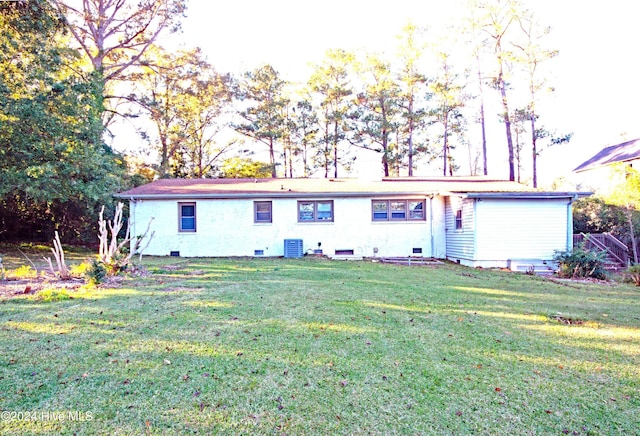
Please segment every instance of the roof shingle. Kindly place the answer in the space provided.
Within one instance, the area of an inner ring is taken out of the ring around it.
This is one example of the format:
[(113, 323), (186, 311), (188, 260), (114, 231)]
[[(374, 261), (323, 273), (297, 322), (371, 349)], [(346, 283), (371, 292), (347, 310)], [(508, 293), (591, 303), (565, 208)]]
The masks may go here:
[(377, 181), (366, 181), (355, 179), (331, 179), (311, 178), (289, 179), (162, 179), (119, 193), (116, 197), (128, 199), (147, 198), (176, 198), (181, 197), (190, 198), (258, 196), (290, 197), (295, 196), (329, 194), (354, 196), (368, 194), (408, 194), (424, 195), (448, 193), (508, 193), (543, 192), (519, 183), (494, 179), (483, 176), (476, 177), (414, 178), (390, 178)]
[(572, 171), (579, 172), (590, 170), (601, 166), (638, 159), (640, 159), (640, 138), (619, 144), (607, 147), (603, 149), (594, 156), (581, 164)]

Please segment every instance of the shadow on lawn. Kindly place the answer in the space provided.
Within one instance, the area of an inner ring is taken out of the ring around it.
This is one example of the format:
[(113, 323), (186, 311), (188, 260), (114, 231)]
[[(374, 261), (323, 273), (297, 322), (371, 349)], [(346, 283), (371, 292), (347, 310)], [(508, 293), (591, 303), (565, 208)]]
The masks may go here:
[[(369, 401), (366, 411), (354, 409), (354, 417), (382, 410), (413, 420), (425, 419), (425, 412), (455, 416), (456, 408), (472, 402), (480, 417), (491, 408), (524, 413), (524, 402), (535, 402), (538, 409), (548, 403), (562, 404), (566, 397), (587, 404), (577, 415), (576, 422), (589, 420), (584, 410), (612, 413), (611, 398), (636, 383), (640, 344), (638, 322), (626, 322), (639, 314), (637, 291), (563, 287), (541, 279), (495, 274), (451, 267), (442, 269), (460, 277), (458, 284), (430, 270), (323, 262), (196, 260), (180, 262), (167, 258), (153, 265), (148, 276), (123, 280), (120, 289), (98, 289), (69, 301), (39, 303), (21, 298), (0, 303), (0, 349), (7, 350), (0, 362), (0, 375), (13, 386), (3, 391), (2, 409), (37, 408), (53, 403), (69, 409), (92, 406), (109, 427), (117, 418), (141, 426), (153, 408), (162, 408), (164, 415), (155, 419), (163, 425), (188, 424), (196, 413), (222, 413), (225, 420), (240, 420), (257, 415), (276, 417), (289, 412), (292, 417), (314, 412), (321, 405), (328, 421), (355, 404)], [(565, 325), (552, 317), (559, 312), (588, 322), (581, 325)], [(513, 408), (495, 387), (520, 401)], [(292, 397), (310, 402), (297, 407)], [(619, 399), (616, 407), (628, 407), (623, 400)]]

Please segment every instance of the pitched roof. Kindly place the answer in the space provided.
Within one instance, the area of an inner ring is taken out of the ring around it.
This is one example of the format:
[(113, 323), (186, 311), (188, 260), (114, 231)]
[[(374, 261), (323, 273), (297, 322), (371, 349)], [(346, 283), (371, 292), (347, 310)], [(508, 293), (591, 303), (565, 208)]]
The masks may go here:
[[(492, 179), (488, 177), (472, 177), (418, 178), (389, 178), (378, 181), (366, 181), (355, 179), (324, 179), (318, 178), (284, 179), (162, 179), (116, 194), (117, 198), (130, 199), (227, 198), (289, 197), (361, 196), (390, 195), (433, 195), (451, 193), (482, 193), (498, 195), (511, 193), (519, 196), (527, 194), (538, 196), (558, 195), (561, 193), (546, 193), (515, 182)], [(572, 193), (563, 193), (567, 196), (573, 196)]]
[(577, 167), (572, 171), (579, 172), (590, 170), (601, 166), (638, 159), (640, 159), (640, 138), (619, 144), (607, 147), (603, 149), (594, 156)]

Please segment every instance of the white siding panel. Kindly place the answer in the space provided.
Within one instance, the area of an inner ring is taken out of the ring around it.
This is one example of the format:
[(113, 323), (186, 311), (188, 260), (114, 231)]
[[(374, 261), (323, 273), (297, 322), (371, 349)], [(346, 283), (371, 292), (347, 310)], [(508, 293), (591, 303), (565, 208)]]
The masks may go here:
[(484, 199), (476, 203), (477, 260), (484, 261), (518, 259), (552, 259), (555, 251), (567, 249), (568, 213), (567, 200), (545, 199), (534, 200), (528, 199), (498, 200)]
[[(334, 223), (298, 223), (297, 215), (298, 199), (261, 199), (215, 200), (196, 200), (196, 219), (197, 231), (193, 233), (178, 233), (178, 201), (164, 200), (149, 200), (137, 201), (131, 208), (135, 223), (134, 234), (143, 233), (149, 219), (153, 217), (152, 229), (156, 233), (144, 253), (152, 255), (168, 255), (172, 251), (179, 251), (181, 256), (253, 256), (256, 250), (263, 250), (265, 256), (283, 256), (285, 239), (302, 239), (304, 252), (310, 252), (321, 247), (325, 255), (333, 255), (336, 249), (353, 249), (355, 255), (368, 257), (401, 256), (410, 256), (414, 248), (422, 248), (422, 256), (432, 256), (431, 249), (434, 243), (431, 234), (430, 214), (427, 210), (427, 221), (387, 222), (371, 222), (371, 198), (334, 198)], [(272, 223), (254, 223), (254, 201), (272, 201)], [(425, 199), (428, 206), (429, 199)]]
[[(470, 261), (475, 259), (475, 247), (476, 235), (474, 213), (474, 200), (451, 196), (446, 198), (445, 217), (446, 241), (446, 252), (447, 258), (456, 261)], [(455, 229), (455, 223), (456, 211), (462, 209), (462, 229)], [(469, 262), (460, 262), (466, 264)]]

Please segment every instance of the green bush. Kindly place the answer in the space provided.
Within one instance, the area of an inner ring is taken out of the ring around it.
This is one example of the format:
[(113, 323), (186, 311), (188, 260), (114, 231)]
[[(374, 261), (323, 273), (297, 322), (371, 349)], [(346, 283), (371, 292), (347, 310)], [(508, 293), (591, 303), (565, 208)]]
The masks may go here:
[(7, 276), (11, 277), (15, 279), (31, 279), (37, 277), (37, 271), (32, 268), (31, 266), (27, 265), (23, 265), (13, 270), (7, 272)]
[(640, 264), (636, 264), (629, 267), (624, 276), (624, 281), (627, 282), (633, 283), (637, 286), (640, 286)]
[(57, 289), (48, 288), (37, 292), (34, 298), (37, 300), (44, 302), (48, 302), (63, 301), (72, 299), (74, 298), (70, 295), (70, 291), (65, 288)]
[(585, 249), (584, 244), (580, 245), (570, 252), (557, 252), (553, 259), (559, 264), (558, 274), (562, 277), (577, 278), (584, 278), (607, 279), (607, 272), (605, 268), (604, 263), (606, 256), (606, 252), (598, 252)]
[(107, 271), (103, 263), (96, 259), (93, 259), (88, 269), (86, 270), (85, 275), (86, 282), (93, 285), (96, 285), (102, 282), (107, 273)]

